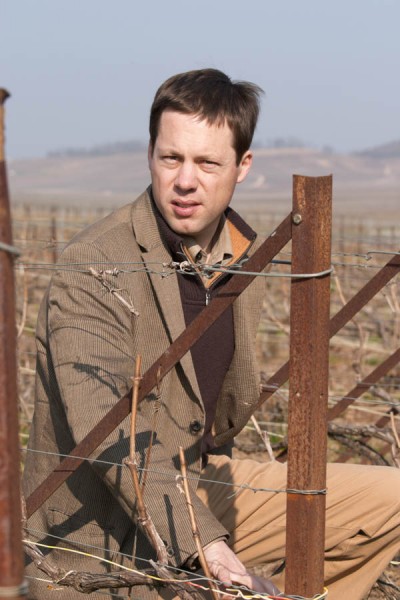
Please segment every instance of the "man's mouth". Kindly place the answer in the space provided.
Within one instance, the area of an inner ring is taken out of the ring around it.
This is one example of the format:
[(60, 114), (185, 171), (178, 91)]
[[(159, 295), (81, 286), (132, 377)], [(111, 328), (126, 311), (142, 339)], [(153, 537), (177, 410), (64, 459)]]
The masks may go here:
[(173, 212), (176, 216), (183, 217), (188, 217), (192, 216), (200, 205), (196, 202), (189, 201), (185, 202), (174, 200), (171, 204)]

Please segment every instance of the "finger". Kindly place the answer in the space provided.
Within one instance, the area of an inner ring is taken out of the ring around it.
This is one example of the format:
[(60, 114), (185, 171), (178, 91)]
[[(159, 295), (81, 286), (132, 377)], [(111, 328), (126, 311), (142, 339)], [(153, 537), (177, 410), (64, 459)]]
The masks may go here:
[(216, 570), (212, 573), (216, 579), (217, 579), (226, 586), (228, 585), (232, 585), (233, 580), (232, 582), (231, 572), (226, 568), (222, 565), (218, 565), (215, 569)]
[(247, 572), (243, 574), (235, 572), (236, 573), (231, 573), (231, 581), (237, 584), (243, 585), (250, 589), (250, 590), (253, 589), (253, 583), (251, 575)]

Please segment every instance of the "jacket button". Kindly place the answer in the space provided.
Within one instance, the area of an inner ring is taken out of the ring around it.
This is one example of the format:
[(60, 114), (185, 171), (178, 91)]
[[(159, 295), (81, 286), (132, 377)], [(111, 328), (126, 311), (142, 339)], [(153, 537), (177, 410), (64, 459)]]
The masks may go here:
[(189, 428), (191, 433), (195, 434), (199, 433), (202, 429), (202, 425), (198, 420), (194, 420), (190, 422)]

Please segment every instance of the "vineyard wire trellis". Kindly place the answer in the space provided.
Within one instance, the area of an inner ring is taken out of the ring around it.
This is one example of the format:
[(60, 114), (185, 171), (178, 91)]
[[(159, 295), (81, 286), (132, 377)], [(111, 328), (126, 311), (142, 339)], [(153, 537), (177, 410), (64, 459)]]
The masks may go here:
[[(390, 266), (395, 266), (396, 268), (394, 272), (398, 272), (398, 265), (399, 267), (398, 263), (396, 263), (393, 265)], [(393, 359), (391, 363), (393, 366)], [(390, 264), (393, 261), (389, 261)], [(349, 396), (352, 395), (350, 392)], [(389, 369), (391, 367), (388, 367), (388, 371)], [(391, 270), (390, 268), (389, 271)], [(392, 272), (393, 274), (393, 271)]]
[[(398, 272), (397, 265), (397, 259), (396, 255), (391, 259), (390, 259), (387, 266), (381, 269), (382, 273), (378, 282), (373, 278), (365, 287), (362, 291), (364, 295), (368, 296), (368, 301), (378, 291), (380, 287), (388, 283), (395, 273)], [(335, 327), (330, 331), (333, 336), (339, 328), (343, 326), (347, 319), (351, 319), (356, 310), (354, 312), (354, 302), (352, 302), (353, 306), (352, 310), (347, 310), (344, 314), (342, 312), (339, 320), (336, 316), (334, 323), (336, 323)], [(351, 398), (351, 394), (348, 395), (353, 402), (356, 398)], [(271, 379), (276, 381), (276, 376)], [(387, 366), (387, 370), (389, 370), (390, 366)], [(395, 263), (393, 265), (392, 263), (394, 259)], [(276, 386), (274, 386), (274, 391), (276, 390)], [(392, 366), (396, 363), (392, 362)], [(392, 269), (394, 265), (395, 269)], [(376, 269), (378, 267), (372, 267)]]
[[(385, 276), (385, 281), (389, 281), (389, 280), (393, 275), (393, 269), (390, 269), (384, 268), (382, 273), (386, 273)], [(377, 289), (375, 281), (371, 283), (367, 287), (366, 289), (369, 290), (373, 283), (375, 286), (374, 293), (376, 293)], [(372, 297), (373, 293), (372, 295), (370, 291), (368, 291), (369, 296)], [(350, 316), (348, 313), (348, 318), (352, 317), (351, 313)], [(391, 260), (390, 259), (389, 264), (393, 261)], [(389, 275), (389, 271), (391, 271), (391, 275)], [(352, 397), (352, 401), (356, 400)], [(342, 324), (346, 321), (342, 319), (343, 323)], [(387, 370), (389, 370), (389, 366), (388, 365)], [(335, 331), (331, 332), (335, 334)], [(393, 258), (396, 260), (396, 257)], [(275, 379), (276, 382), (276, 378), (272, 378)], [(349, 394), (350, 396), (351, 398), (351, 394)], [(382, 285), (382, 280), (381, 283)], [(392, 364), (393, 366), (393, 361)]]
[[(294, 175), (294, 209), (246, 263), (246, 270), (255, 274), (242, 276), (234, 275), (221, 294), (216, 296), (211, 302), (146, 372), (142, 379), (139, 397), (139, 402), (156, 386), (158, 381), (172, 368), (214, 321), (241, 293), (292, 237), (293, 230), (305, 229), (305, 238), (300, 234), (298, 246), (299, 263), (292, 265), (295, 286), (305, 269), (307, 273), (316, 273), (316, 278), (311, 275), (301, 281), (299, 305), (317, 308), (311, 299), (320, 297), (323, 303), (317, 302), (319, 312), (323, 315), (329, 315), (329, 292), (324, 297), (317, 292), (321, 282), (329, 283), (331, 211), (331, 194), (332, 180), (331, 176), (314, 178)], [(317, 441), (314, 445), (305, 447), (300, 441), (292, 451), (289, 467), (291, 486), (291, 497), (307, 495), (315, 482), (322, 493), (313, 496), (310, 507), (319, 506), (319, 520), (315, 522), (313, 508), (309, 510), (305, 525), (306, 529), (314, 532), (315, 549), (312, 560), (308, 560), (308, 541), (304, 536), (304, 528), (296, 527), (303, 509), (301, 501), (290, 510), (294, 524), (290, 529), (292, 538), (296, 543), (288, 553), (287, 560), (290, 586), (303, 596), (319, 594), (323, 588), (324, 498), (326, 471), (320, 457), (326, 456), (326, 426), (322, 431), (311, 428)], [(131, 394), (122, 398), (84, 439), (74, 449), (33, 493), (26, 499), (27, 517), (31, 515), (54, 492), (113, 429), (129, 414)], [(322, 415), (317, 421), (323, 423), (326, 407), (318, 398), (327, 398), (327, 377), (323, 377), (321, 390), (312, 389), (310, 385), (314, 377), (301, 378), (300, 388), (303, 400), (302, 405), (306, 414)], [(320, 365), (319, 372), (327, 371), (328, 357), (328, 329), (325, 325), (325, 352), (319, 342), (324, 339), (324, 332), (315, 330), (311, 365)], [(290, 352), (297, 357), (304, 355), (303, 348), (305, 338), (308, 334), (303, 322), (299, 339)], [(305, 438), (303, 431), (298, 432), (298, 421), (293, 419), (293, 440)], [(290, 470), (291, 460), (304, 468)], [(317, 466), (313, 473), (308, 469), (310, 461)], [(324, 266), (320, 269), (312, 270), (321, 261)]]

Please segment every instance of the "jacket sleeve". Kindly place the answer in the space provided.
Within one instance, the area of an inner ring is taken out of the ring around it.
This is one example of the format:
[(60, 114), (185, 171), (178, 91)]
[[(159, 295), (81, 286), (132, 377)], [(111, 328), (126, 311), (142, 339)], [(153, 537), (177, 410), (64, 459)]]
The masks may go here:
[[(89, 265), (99, 270), (110, 264), (110, 259), (92, 244), (75, 243), (63, 252), (62, 263), (52, 281), (48, 298), (47, 337), (57, 385), (70, 432), (75, 443), (79, 443), (98, 422), (131, 387), (134, 368), (134, 333), (136, 316), (129, 311), (117, 297), (90, 273)], [(177, 484), (178, 471), (162, 444), (157, 442), (153, 445), (149, 470), (146, 483), (145, 504), (158, 532), (169, 548), (172, 564), (182, 564), (196, 551), (186, 507), (186, 501)], [(100, 445), (91, 456), (92, 466), (127, 513), (135, 520), (135, 493), (129, 469), (122, 463), (129, 453), (130, 421), (128, 416)], [(209, 510), (197, 497), (192, 485), (192, 499), (204, 545), (228, 535), (226, 531)], [(143, 453), (151, 433), (151, 426), (139, 412), (137, 418), (137, 462), (143, 466)], [(135, 303), (134, 289), (131, 285), (128, 296), (123, 288), (118, 293), (129, 303)], [(171, 421), (171, 433), (174, 426)]]

